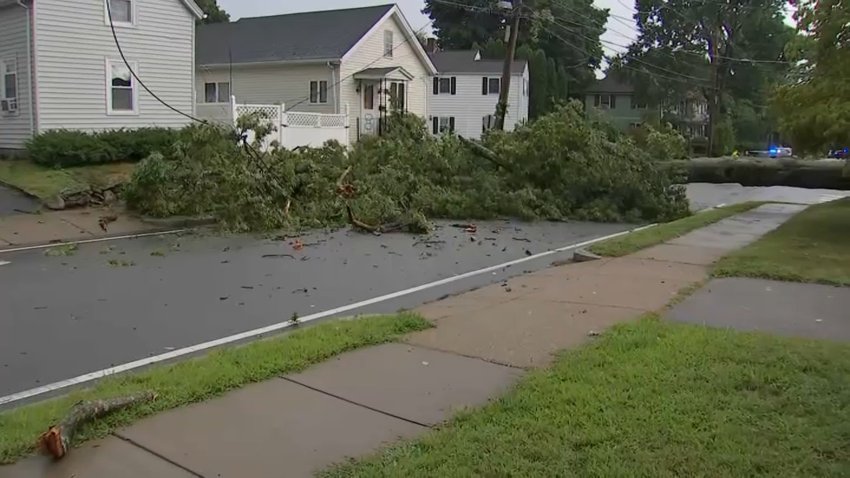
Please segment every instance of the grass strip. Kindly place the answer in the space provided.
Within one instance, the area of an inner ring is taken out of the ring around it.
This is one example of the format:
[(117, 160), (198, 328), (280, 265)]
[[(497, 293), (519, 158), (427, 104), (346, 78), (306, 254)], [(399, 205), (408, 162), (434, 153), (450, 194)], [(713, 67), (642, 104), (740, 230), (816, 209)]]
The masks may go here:
[(42, 200), (52, 199), (64, 190), (77, 191), (89, 187), (98, 188), (125, 182), (130, 178), (135, 165), (127, 163), (113, 163), (60, 169), (43, 167), (27, 160), (0, 160), (0, 182), (14, 187)]
[(251, 343), (244, 346), (218, 350), (204, 356), (170, 365), (154, 367), (140, 373), (124, 375), (102, 380), (90, 389), (77, 391), (57, 399), (25, 406), (0, 413), (0, 464), (11, 463), (33, 452), (37, 436), (60, 419), (79, 400), (119, 397), (150, 389), (159, 395), (154, 402), (116, 413), (82, 428), (77, 436), (76, 443), (105, 436), (117, 428), (128, 425), (143, 417), (167, 410), (216, 397), (247, 384), (267, 380), (279, 375), (301, 371), (312, 365), (353, 349), (393, 341), (407, 333), (426, 329), (431, 325), (416, 314), (403, 313), (398, 315), (380, 316), (330, 322), (271, 339)]
[(702, 476), (721, 477), (829, 477), (850, 476), (850, 360), (850, 345), (793, 339), (663, 322), (653, 317), (614, 328), (593, 345), (563, 354), (552, 368), (531, 373), (510, 393), (486, 407), (461, 414), (445, 427), (416, 441), (400, 444), (376, 455), (324, 471), (324, 477), (447, 476), (553, 477), (557, 476), (644, 477)]
[(810, 207), (752, 244), (723, 258), (716, 265), (713, 274), (718, 277), (748, 277), (843, 286), (850, 286), (850, 198)]
[(662, 224), (640, 231), (599, 243), (590, 247), (591, 252), (605, 257), (621, 257), (658, 244), (674, 239), (694, 230), (707, 226), (734, 215), (748, 211), (766, 203), (752, 201), (726, 206), (697, 213), (682, 219)]

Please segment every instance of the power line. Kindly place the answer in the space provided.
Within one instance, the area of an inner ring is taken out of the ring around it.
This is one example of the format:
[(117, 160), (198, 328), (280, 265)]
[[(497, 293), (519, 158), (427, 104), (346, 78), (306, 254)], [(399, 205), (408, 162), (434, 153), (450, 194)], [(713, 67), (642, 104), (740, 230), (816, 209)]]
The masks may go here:
[(120, 56), (126, 67), (132, 76), (143, 89), (159, 102), (171, 110), (179, 114), (196, 122), (203, 123), (208, 123), (204, 120), (202, 120), (192, 115), (179, 110), (163, 100), (157, 95), (145, 84), (134, 70), (126, 57), (120, 44), (114, 24), (110, 1), (106, 1), (108, 17), (113, 38)]

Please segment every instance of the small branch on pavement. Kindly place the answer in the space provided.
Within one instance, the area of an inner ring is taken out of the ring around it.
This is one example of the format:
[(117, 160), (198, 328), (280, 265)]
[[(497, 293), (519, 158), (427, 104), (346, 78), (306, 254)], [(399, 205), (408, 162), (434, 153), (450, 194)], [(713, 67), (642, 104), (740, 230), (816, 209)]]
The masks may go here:
[(155, 400), (156, 396), (154, 392), (147, 391), (129, 396), (103, 400), (86, 401), (77, 403), (59, 424), (53, 426), (39, 437), (38, 446), (40, 450), (58, 460), (62, 458), (69, 452), (71, 443), (78, 429), (82, 425), (122, 409), (138, 404)]

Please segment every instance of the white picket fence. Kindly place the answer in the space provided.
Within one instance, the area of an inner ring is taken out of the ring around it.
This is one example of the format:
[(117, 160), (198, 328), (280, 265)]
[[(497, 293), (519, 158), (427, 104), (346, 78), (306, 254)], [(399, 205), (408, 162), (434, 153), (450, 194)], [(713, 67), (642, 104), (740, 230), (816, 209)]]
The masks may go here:
[[(294, 111), (286, 111), (285, 104), (275, 105), (253, 104), (238, 104), (235, 97), (232, 96), (230, 105), (219, 105), (218, 110), (212, 110), (207, 114), (199, 108), (199, 113), (215, 120), (232, 122), (235, 127), (238, 117), (253, 113), (259, 113), (272, 125), (274, 130), (272, 134), (266, 138), (261, 146), (264, 150), (270, 148), (275, 142), (284, 147), (290, 149), (307, 146), (319, 147), (330, 140), (335, 140), (344, 145), (350, 144), (349, 129), (350, 125), (348, 104), (341, 114), (325, 114)], [(248, 141), (254, 141), (253, 132), (248, 132)], [(225, 110), (221, 106), (230, 107)]]

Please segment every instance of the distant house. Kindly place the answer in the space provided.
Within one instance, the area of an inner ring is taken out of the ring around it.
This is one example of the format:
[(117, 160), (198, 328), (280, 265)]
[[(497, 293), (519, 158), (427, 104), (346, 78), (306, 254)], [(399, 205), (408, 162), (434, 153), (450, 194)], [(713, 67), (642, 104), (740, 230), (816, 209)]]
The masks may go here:
[(245, 18), (233, 23), (205, 25), (198, 28), (196, 55), (198, 76), (196, 97), (199, 115), (211, 119), (225, 119), (230, 116), (229, 103), (232, 94), (240, 104), (284, 104), (286, 111), (324, 113), (342, 113), (348, 108), (351, 118), (350, 135), (352, 142), (364, 135), (379, 134), (385, 126), (385, 119), (394, 110), (407, 111), (424, 117), (426, 113), (426, 94), (436, 69), (417, 39), (416, 34), (396, 4), (370, 7), (300, 13), (265, 17)]
[(695, 92), (681, 99), (671, 98), (660, 107), (641, 100), (634, 88), (628, 81), (610, 75), (603, 79), (598, 80), (585, 91), (585, 106), (588, 111), (594, 111), (606, 118), (623, 131), (638, 127), (652, 117), (657, 122), (662, 120), (670, 123), (687, 138), (697, 139), (706, 138), (708, 133), (707, 101)]
[(34, 135), (53, 129), (97, 130), (151, 126), (179, 127), (187, 123), (187, 118), (169, 109), (142, 89), (119, 54), (109, 22), (107, 1), (111, 10), (115, 31), (129, 64), (147, 86), (163, 100), (178, 110), (191, 114), (193, 110), (194, 69), (193, 48), (195, 23), (204, 13), (192, 0), (0, 0), (0, 140), (0, 150), (19, 150)]
[[(438, 51), (429, 54), (438, 71), (432, 82), (428, 97), (428, 114), (429, 124), (434, 134), (440, 134), (447, 131), (453, 131), (459, 135), (470, 138), (478, 138), (494, 125), (494, 117), (501, 89), (501, 80), (504, 62), (499, 60), (483, 60), (479, 51), (471, 50), (460, 51)], [(511, 131), (519, 124), (528, 120), (529, 112), (529, 70), (527, 61), (516, 61), (512, 66), (512, 76), (508, 100), (508, 109), (505, 121), (505, 130)]]

